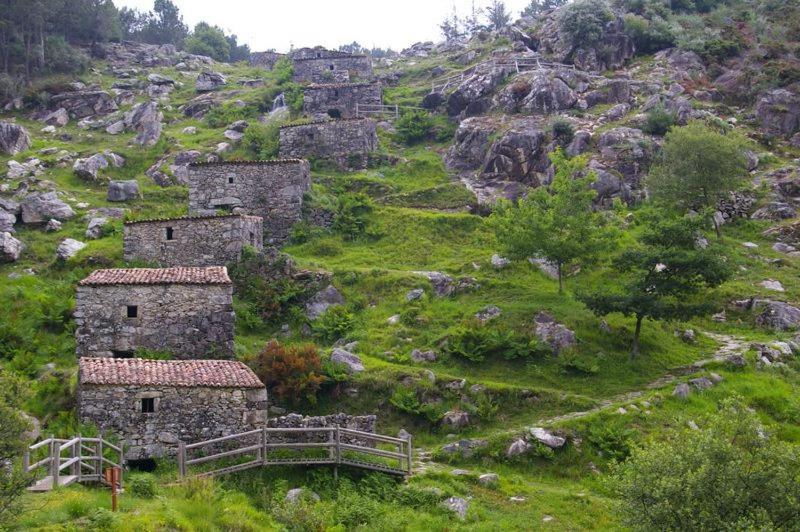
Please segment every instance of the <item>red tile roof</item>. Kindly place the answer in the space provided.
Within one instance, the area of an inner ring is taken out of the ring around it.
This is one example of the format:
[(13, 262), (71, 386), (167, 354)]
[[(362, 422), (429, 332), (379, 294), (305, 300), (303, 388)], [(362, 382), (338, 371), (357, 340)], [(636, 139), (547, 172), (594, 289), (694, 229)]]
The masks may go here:
[(242, 362), (230, 360), (150, 360), (134, 358), (84, 357), (79, 360), (80, 384), (107, 385), (161, 386), (233, 388), (260, 388), (265, 387), (253, 371)]
[(123, 285), (187, 284), (232, 284), (224, 266), (210, 266), (208, 267), (181, 267), (150, 269), (146, 268), (112, 269), (95, 270), (86, 278), (79, 282), (79, 286)]

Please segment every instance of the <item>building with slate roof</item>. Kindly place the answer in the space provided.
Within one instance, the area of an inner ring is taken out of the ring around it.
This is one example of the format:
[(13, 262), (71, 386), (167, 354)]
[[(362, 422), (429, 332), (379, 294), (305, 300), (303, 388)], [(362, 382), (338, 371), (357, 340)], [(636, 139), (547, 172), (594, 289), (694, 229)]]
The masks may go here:
[(131, 358), (140, 350), (166, 352), (176, 359), (230, 358), (233, 354), (234, 326), (234, 313), (232, 303), (233, 285), (224, 266), (210, 267), (141, 268), (97, 270), (78, 283), (75, 312), (77, 351), (78, 357), (100, 357)]
[(190, 443), (263, 427), (266, 422), (267, 394), (265, 387), (251, 369), (239, 361), (225, 360), (148, 360), (136, 358), (86, 358), (79, 359), (79, 369), (77, 399), (78, 416), (81, 422), (95, 425), (105, 434), (115, 434), (123, 445), (126, 460), (140, 460), (172, 455), (177, 452), (179, 441)]

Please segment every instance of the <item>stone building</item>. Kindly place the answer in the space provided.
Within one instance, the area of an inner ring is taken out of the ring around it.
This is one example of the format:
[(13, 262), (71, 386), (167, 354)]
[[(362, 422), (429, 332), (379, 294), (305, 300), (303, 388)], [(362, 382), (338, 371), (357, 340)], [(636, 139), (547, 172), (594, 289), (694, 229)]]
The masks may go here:
[(138, 268), (97, 270), (78, 283), (75, 314), (77, 349), (78, 356), (131, 358), (137, 349), (169, 352), (176, 359), (230, 358), (233, 353), (234, 327), (234, 313), (232, 305), (233, 286), (225, 267), (221, 266), (153, 269)]
[(254, 52), (250, 54), (249, 62), (250, 66), (263, 68), (268, 70), (272, 70), (277, 62), (278, 61), (286, 56), (286, 54), (268, 51), (266, 52)]
[(369, 155), (377, 149), (378, 141), (375, 122), (370, 119), (344, 119), (323, 121), (284, 126), (279, 131), (280, 156), (285, 157), (312, 158), (331, 161), (337, 167), (344, 170), (365, 168), (369, 159)]
[(123, 446), (126, 460), (141, 460), (177, 454), (178, 441), (189, 443), (260, 428), (266, 423), (267, 391), (253, 371), (241, 362), (225, 360), (159, 360), (99, 358), (80, 358), (77, 397), (78, 418), (81, 422), (96, 425), (103, 433), (116, 435)]
[(333, 118), (352, 118), (357, 116), (357, 105), (364, 105), (373, 106), (382, 104), (382, 90), (380, 82), (370, 83), (322, 84), (311, 85), (303, 89), (304, 93), (303, 111), (307, 115), (318, 118), (327, 116)]
[(265, 243), (277, 246), (287, 240), (293, 226), (301, 217), (303, 196), (311, 187), (309, 162), (298, 159), (281, 159), (283, 160), (204, 163), (194, 163), (189, 166), (189, 213), (206, 215), (212, 214), (217, 210), (254, 215), (263, 218)]
[(124, 257), (126, 261), (138, 260), (155, 263), (165, 267), (180, 266), (208, 266), (229, 264), (240, 260), (244, 246), (250, 246), (259, 251), (263, 249), (263, 235), (262, 218), (248, 215), (231, 214), (219, 216), (191, 216), (169, 219), (154, 219), (125, 222), (124, 227)]
[(294, 68), (294, 80), (300, 82), (327, 83), (335, 82), (339, 83), (354, 80), (369, 80), (373, 78), (372, 62), (369, 56), (329, 50), (319, 48), (304, 48), (290, 53)]

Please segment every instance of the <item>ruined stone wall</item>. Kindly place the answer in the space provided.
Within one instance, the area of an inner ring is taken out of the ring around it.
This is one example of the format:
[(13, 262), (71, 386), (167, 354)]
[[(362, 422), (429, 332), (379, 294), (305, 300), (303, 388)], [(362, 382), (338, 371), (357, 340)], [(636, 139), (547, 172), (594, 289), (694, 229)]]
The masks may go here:
[(328, 160), (341, 169), (345, 170), (365, 168), (369, 158), (369, 154), (377, 149), (378, 141), (375, 122), (370, 119), (342, 119), (282, 127), (279, 134), (280, 152), (281, 157), (311, 158)]
[(304, 89), (304, 96), (303, 109), (304, 113), (315, 118), (329, 116), (335, 118), (352, 118), (356, 116), (356, 105), (382, 105), (382, 90), (379, 82), (373, 83), (336, 84), (312, 85)]
[(156, 263), (164, 267), (225, 265), (240, 260), (243, 246), (248, 245), (260, 251), (263, 247), (263, 235), (262, 218), (255, 216), (235, 215), (228, 216), (189, 218), (132, 222), (126, 223), (124, 227), (124, 257), (125, 261), (140, 260)]
[(277, 62), (277, 61), (286, 56), (287, 55), (275, 52), (252, 52), (249, 61), (250, 66), (264, 68), (268, 70), (272, 70)]
[[(106, 434), (115, 434), (124, 446), (126, 459), (142, 459), (176, 455), (179, 441), (191, 443), (263, 427), (266, 417), (267, 391), (263, 388), (222, 388), (200, 387), (90, 385), (84, 384), (79, 387), (77, 395), (78, 416), (81, 422), (95, 425)], [(142, 413), (142, 398), (155, 398), (155, 413)]]
[(310, 168), (307, 161), (297, 159), (245, 162), (208, 163), (189, 165), (189, 212), (197, 214), (210, 214), (218, 209), (263, 217), (263, 230), (265, 242), (271, 245), (280, 245), (290, 236), (292, 226), (301, 218), (303, 196), (310, 188)]
[[(233, 356), (234, 322), (235, 317), (232, 305), (232, 285), (211, 285), (166, 284), (162, 285), (122, 285), (78, 286), (75, 311), (77, 351), (78, 356), (128, 356), (138, 348), (171, 352), (176, 359), (229, 358)], [(137, 305), (137, 318), (128, 317), (128, 305)]]
[(294, 72), (294, 81), (320, 83), (341, 82), (372, 79), (373, 75), (371, 59), (367, 56), (355, 55), (345, 55), (336, 57), (323, 57), (293, 58)]

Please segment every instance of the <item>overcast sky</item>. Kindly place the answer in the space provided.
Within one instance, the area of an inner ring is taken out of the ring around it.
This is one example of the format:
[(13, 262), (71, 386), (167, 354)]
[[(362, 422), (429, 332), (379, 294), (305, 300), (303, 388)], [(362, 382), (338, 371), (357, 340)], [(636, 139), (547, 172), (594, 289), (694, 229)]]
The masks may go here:
[[(461, 16), (471, 11), (472, 0), (211, 0), (173, 0), (182, 12), (185, 22), (192, 28), (198, 21), (206, 21), (238, 36), (240, 41), (249, 44), (254, 52), (273, 48), (279, 51), (287, 51), (292, 44), (296, 47), (322, 45), (331, 48), (355, 41), (366, 47), (390, 47), (398, 51), (418, 41), (441, 40), (437, 24), (456, 7)], [(118, 7), (127, 6), (146, 11), (152, 9), (153, 0), (114, 0)], [(529, 0), (504, 0), (515, 20)], [(477, 7), (487, 5), (490, 0), (474, 0)]]

